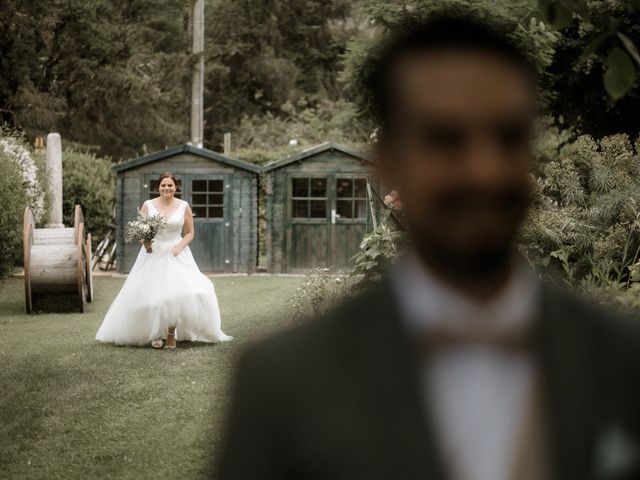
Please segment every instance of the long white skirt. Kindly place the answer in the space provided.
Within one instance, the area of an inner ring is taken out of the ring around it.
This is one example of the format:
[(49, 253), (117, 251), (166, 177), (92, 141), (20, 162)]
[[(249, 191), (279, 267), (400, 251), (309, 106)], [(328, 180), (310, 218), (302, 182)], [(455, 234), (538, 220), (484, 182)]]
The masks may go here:
[(213, 342), (228, 341), (234, 338), (222, 332), (220, 311), (213, 283), (199, 271), (189, 247), (185, 247), (176, 257), (171, 254), (170, 249), (176, 242), (154, 241), (153, 252), (148, 254), (142, 246), (134, 265), (120, 291), (111, 305), (96, 335), (97, 341), (122, 345), (144, 345), (157, 338), (166, 338), (167, 328), (176, 326), (177, 341), (192, 341)]

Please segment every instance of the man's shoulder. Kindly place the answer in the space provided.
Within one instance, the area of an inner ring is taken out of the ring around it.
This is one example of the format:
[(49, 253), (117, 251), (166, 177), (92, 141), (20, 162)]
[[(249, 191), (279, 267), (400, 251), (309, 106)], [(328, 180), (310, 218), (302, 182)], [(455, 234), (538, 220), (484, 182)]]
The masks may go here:
[(542, 306), (544, 314), (552, 316), (551, 322), (560, 322), (564, 334), (581, 337), (587, 341), (591, 341), (600, 348), (603, 357), (607, 352), (615, 358), (626, 356), (629, 360), (634, 359), (636, 363), (640, 363), (640, 318), (635, 314), (630, 313), (614, 306), (606, 306), (561, 288), (548, 284), (543, 284), (542, 288), (543, 296)]

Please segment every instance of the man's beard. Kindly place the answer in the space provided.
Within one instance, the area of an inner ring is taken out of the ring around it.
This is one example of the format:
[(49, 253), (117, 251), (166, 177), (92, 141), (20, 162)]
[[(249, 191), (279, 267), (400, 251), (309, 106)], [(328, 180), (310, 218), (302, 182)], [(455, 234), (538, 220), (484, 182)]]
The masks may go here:
[[(513, 256), (518, 228), (526, 213), (529, 203), (529, 193), (527, 189), (506, 187), (496, 191), (490, 191), (467, 188), (455, 189), (439, 196), (429, 208), (438, 214), (413, 229), (412, 240), (415, 248), (424, 261), (438, 269), (456, 275), (466, 275), (479, 279), (486, 278), (507, 268)], [(484, 246), (481, 239), (477, 245), (464, 246), (457, 245), (455, 239), (442, 235), (442, 229), (446, 229), (448, 220), (473, 218), (473, 212), (480, 215), (489, 212), (493, 215), (504, 219), (507, 224), (504, 228), (503, 238), (487, 242)]]

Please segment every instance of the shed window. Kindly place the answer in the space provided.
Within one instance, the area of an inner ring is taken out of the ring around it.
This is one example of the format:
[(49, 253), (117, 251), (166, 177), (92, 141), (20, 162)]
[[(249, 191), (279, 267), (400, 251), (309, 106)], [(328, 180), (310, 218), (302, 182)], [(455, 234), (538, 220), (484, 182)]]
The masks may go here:
[[(158, 191), (158, 185), (159, 183), (157, 179), (149, 181), (149, 187), (148, 198), (153, 199), (159, 197), (160, 195)], [(182, 183), (180, 179), (177, 179), (177, 184), (178, 190), (181, 190)], [(174, 195), (177, 198), (181, 198), (181, 191), (176, 191)]]
[(327, 215), (327, 178), (293, 178), (291, 186), (292, 196), (292, 217), (296, 219), (324, 219)]
[(200, 218), (224, 218), (224, 181), (219, 179), (213, 180), (205, 180), (192, 180), (191, 185), (191, 206), (194, 216)]
[(352, 178), (338, 177), (336, 183), (336, 213), (338, 218), (347, 219), (366, 219), (367, 214), (366, 201), (367, 196), (366, 189), (366, 179), (362, 178)]

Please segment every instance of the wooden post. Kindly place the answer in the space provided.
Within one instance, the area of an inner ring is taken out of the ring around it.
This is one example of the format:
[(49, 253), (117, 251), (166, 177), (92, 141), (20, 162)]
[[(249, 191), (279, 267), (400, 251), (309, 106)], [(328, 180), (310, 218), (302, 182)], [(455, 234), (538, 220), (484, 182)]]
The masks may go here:
[(367, 179), (367, 183), (366, 185), (368, 201), (372, 220), (373, 230), (377, 229), (377, 221), (376, 214), (374, 206), (373, 198), (373, 194), (371, 185)]
[(204, 0), (195, 0), (193, 3), (192, 16), (192, 54), (199, 57), (193, 68), (192, 77), (191, 108), (191, 120), (190, 124), (191, 138), (191, 144), (200, 148), (203, 146), (203, 99), (204, 77)]
[(50, 133), (47, 135), (46, 152), (46, 169), (50, 186), (51, 198), (51, 205), (46, 226), (48, 228), (64, 228), (62, 209), (63, 196), (62, 183), (62, 162), (61, 139), (59, 133)]
[(231, 153), (231, 134), (229, 133), (225, 133), (224, 136), (224, 154), (226, 155), (230, 155)]

